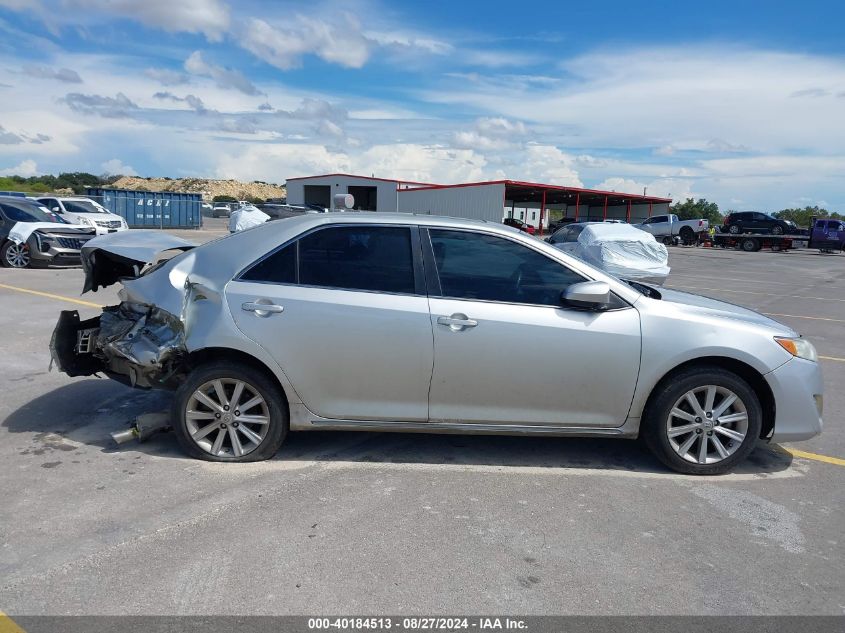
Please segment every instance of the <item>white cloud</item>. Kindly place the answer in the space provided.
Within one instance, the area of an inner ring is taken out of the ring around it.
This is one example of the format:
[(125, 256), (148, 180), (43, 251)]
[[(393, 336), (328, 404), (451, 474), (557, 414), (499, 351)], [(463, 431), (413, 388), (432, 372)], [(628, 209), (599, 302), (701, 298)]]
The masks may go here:
[(516, 176), (509, 176), (516, 179), (523, 179), (550, 184), (565, 185), (576, 187), (584, 187), (583, 183), (575, 167), (576, 157), (561, 150), (557, 147), (548, 145), (530, 145), (519, 155), (517, 168), (521, 167), (521, 171), (516, 172)]
[(477, 118), (471, 130), (459, 131), (454, 134), (452, 145), (459, 148), (482, 150), (500, 150), (514, 146), (515, 142), (525, 138), (527, 130), (524, 124), (519, 121), (512, 121), (501, 117)]
[(270, 182), (280, 182), (289, 177), (334, 172), (346, 172), (350, 170), (349, 156), (330, 152), (325, 146), (305, 143), (275, 143), (266, 145), (250, 146), (244, 145), (237, 151), (231, 151), (218, 156), (214, 172), (217, 177), (241, 179), (250, 181), (258, 179)]
[(101, 168), (105, 174), (112, 175), (137, 176), (137, 172), (130, 166), (125, 164), (120, 160), (116, 158), (101, 163)]
[[(718, 138), (720, 144), (768, 153), (788, 148), (832, 152), (845, 145), (845, 126), (841, 125), (842, 100), (832, 96), (845, 87), (845, 60), (840, 58), (713, 46), (687, 46), (606, 51), (584, 55), (561, 62), (561, 83), (528, 88), (516, 84), (505, 88), (496, 78), (479, 77), (476, 82), (447, 79), (447, 85), (423, 90), (420, 96), (429, 101), (479, 109), (536, 125), (547, 125), (557, 132), (557, 141), (587, 147), (641, 148), (707, 142)], [(793, 93), (806, 87), (809, 81), (832, 95), (811, 98), (792, 98)]]
[(63, 9), (58, 10), (65, 16), (73, 15), (76, 10), (88, 14), (107, 14), (135, 20), (143, 24), (170, 32), (203, 33), (209, 40), (219, 41), (230, 26), (230, 8), (220, 0), (63, 0)]
[(611, 177), (599, 183), (594, 187), (600, 190), (626, 193), (641, 194), (645, 191), (648, 195), (660, 197), (670, 197), (676, 200), (684, 200), (691, 197), (699, 197), (693, 193), (692, 184), (689, 180), (667, 178), (647, 182), (643, 182), (617, 177)]
[(340, 172), (371, 174), (381, 177), (432, 182), (458, 182), (483, 178), (486, 160), (471, 150), (455, 150), (444, 147), (415, 144), (376, 145), (353, 154), (346, 151), (333, 151), (322, 145), (309, 144), (278, 143), (267, 145), (245, 146), (238, 152), (230, 152), (218, 158), (216, 173), (220, 178), (256, 179), (280, 181), (290, 177), (319, 173)]
[(186, 60), (184, 66), (185, 70), (192, 74), (212, 78), (219, 88), (237, 90), (248, 95), (255, 96), (264, 94), (248, 79), (239, 71), (227, 68), (207, 62), (200, 51), (195, 51)]
[(487, 162), (483, 156), (473, 150), (463, 149), (452, 149), (440, 146), (406, 143), (400, 144), (376, 145), (351, 158), (351, 163), (356, 173), (371, 174), (382, 177), (428, 182), (453, 183), (484, 179)]
[(269, 64), (283, 70), (299, 67), (305, 55), (314, 55), (327, 62), (351, 68), (361, 68), (369, 59), (372, 42), (362, 34), (360, 24), (354, 16), (345, 12), (339, 14), (334, 21), (297, 15), (286, 18), (283, 22), (271, 24), (260, 18), (251, 18), (245, 21), (239, 43), (248, 51)]
[(31, 159), (25, 159), (17, 165), (9, 168), (0, 170), (0, 176), (6, 176), (17, 175), (27, 177), (38, 175), (38, 170), (37, 163)]
[(389, 31), (365, 31), (364, 36), (385, 49), (392, 49), (394, 53), (415, 55), (424, 54), (430, 54), (439, 56), (451, 54), (455, 49), (452, 44), (429, 35), (401, 30), (393, 30)]
[(461, 56), (463, 61), (471, 65), (478, 66), (495, 68), (528, 66), (540, 62), (542, 58), (535, 54), (504, 50), (468, 50), (462, 51)]

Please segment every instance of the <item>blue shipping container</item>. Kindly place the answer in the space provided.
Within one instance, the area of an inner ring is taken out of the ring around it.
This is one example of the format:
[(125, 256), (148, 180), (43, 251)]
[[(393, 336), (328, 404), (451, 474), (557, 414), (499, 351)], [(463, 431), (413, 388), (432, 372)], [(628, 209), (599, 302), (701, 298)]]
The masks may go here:
[(202, 222), (201, 207), (202, 202), (200, 194), (189, 193), (155, 192), (99, 188), (88, 188), (86, 192), (88, 196), (94, 198), (108, 210), (123, 217), (131, 228), (199, 228)]
[[(26, 193), (14, 191), (0, 191), (0, 195), (5, 196), (26, 197), (27, 195)], [(39, 195), (37, 194), (33, 194), (33, 196), (35, 195)]]

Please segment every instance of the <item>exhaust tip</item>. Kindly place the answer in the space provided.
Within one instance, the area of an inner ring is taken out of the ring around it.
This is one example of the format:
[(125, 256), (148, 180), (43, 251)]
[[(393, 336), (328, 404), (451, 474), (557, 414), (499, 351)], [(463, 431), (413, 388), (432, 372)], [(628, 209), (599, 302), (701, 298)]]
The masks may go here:
[(136, 431), (133, 427), (125, 430), (112, 432), (111, 436), (115, 443), (119, 445), (135, 440), (138, 436)]

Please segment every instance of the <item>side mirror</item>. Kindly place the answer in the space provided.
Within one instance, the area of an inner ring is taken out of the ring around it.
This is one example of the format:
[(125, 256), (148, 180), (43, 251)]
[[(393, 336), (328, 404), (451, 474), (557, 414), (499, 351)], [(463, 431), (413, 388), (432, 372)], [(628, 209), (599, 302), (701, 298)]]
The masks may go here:
[(53, 212), (61, 214), (62, 212), (60, 207), (56, 206), (52, 208), (52, 210)]
[(610, 302), (610, 287), (606, 282), (598, 281), (590, 281), (570, 285), (562, 294), (562, 301), (564, 305), (574, 308), (586, 310), (602, 310), (606, 308)]

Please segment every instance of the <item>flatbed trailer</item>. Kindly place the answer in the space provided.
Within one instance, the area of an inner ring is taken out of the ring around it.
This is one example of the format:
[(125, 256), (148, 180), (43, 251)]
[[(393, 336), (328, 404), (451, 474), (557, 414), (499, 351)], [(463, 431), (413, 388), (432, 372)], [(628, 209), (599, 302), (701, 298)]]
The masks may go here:
[(798, 247), (807, 247), (810, 239), (808, 235), (787, 235), (765, 234), (739, 234), (717, 233), (712, 237), (714, 245), (724, 248), (736, 248), (748, 252), (755, 252), (765, 248), (775, 251), (783, 251)]

